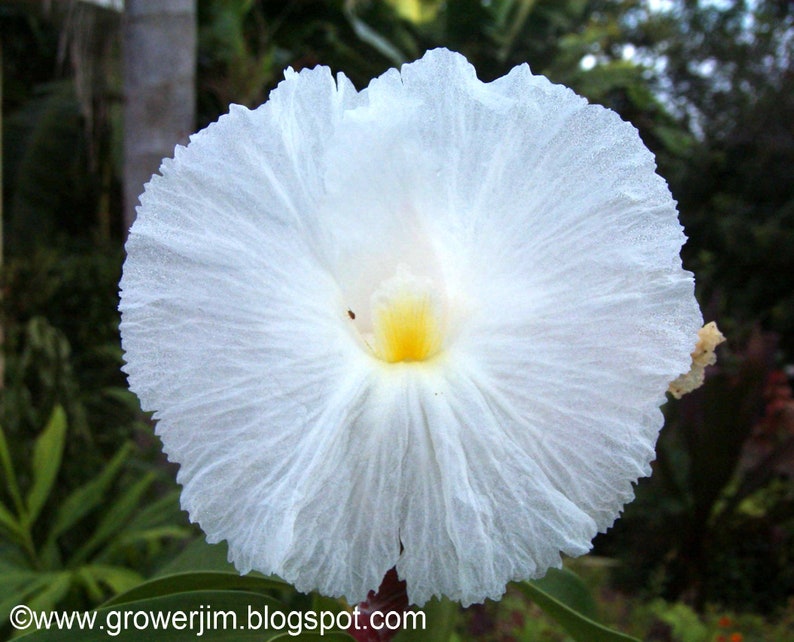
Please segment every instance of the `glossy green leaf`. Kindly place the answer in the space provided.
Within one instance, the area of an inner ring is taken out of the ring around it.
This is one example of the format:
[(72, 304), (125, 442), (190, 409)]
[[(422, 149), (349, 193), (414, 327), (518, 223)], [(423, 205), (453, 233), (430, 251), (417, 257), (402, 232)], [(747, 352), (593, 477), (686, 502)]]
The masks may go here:
[(265, 629), (258, 625), (265, 621), (256, 617), (267, 608), (269, 612), (284, 611), (284, 605), (276, 600), (260, 594), (241, 591), (193, 591), (137, 601), (132, 603), (101, 608), (93, 612), (93, 626), (52, 627), (29, 633), (19, 639), (28, 642), (106, 642), (111, 639), (121, 642), (180, 642), (196, 639), (212, 642), (236, 642), (268, 640), (283, 632)]
[(543, 578), (531, 582), (535, 586), (582, 615), (592, 620), (598, 619), (596, 602), (590, 591), (579, 576), (566, 568), (559, 569), (551, 568)]
[(566, 631), (578, 642), (641, 642), (635, 638), (612, 630), (579, 613), (558, 599), (542, 590), (536, 583), (531, 582), (517, 583), (518, 588), (547, 614), (561, 624)]
[(103, 607), (116, 605), (190, 591), (207, 590), (226, 590), (237, 589), (255, 593), (266, 594), (274, 589), (283, 590), (291, 586), (282, 581), (256, 576), (242, 576), (236, 573), (218, 572), (190, 572), (171, 575), (148, 581), (106, 602)]
[(45, 428), (34, 444), (32, 465), (33, 483), (27, 497), (28, 524), (34, 523), (45, 503), (53, 486), (60, 467), (65, 442), (66, 428), (66, 415), (62, 407), (56, 405)]

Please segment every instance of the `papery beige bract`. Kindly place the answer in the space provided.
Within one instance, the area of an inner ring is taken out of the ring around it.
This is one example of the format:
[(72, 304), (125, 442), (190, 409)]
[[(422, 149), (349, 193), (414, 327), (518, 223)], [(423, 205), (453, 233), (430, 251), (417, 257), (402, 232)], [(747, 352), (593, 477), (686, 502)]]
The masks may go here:
[(679, 376), (670, 384), (668, 389), (672, 396), (678, 399), (698, 388), (704, 383), (706, 367), (715, 364), (717, 359), (715, 351), (716, 347), (725, 341), (725, 337), (717, 327), (716, 323), (711, 321), (698, 331), (698, 340), (694, 350), (691, 354), (691, 365), (688, 372)]

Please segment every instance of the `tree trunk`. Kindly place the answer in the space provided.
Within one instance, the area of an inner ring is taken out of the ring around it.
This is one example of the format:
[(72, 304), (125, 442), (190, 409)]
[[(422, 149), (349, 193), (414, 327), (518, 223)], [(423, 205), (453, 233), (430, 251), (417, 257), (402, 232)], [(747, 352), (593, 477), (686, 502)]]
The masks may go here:
[[(5, 196), (2, 189), (3, 183), (3, 154), (2, 125), (3, 121), (2, 116), (2, 105), (3, 95), (2, 88), (3, 78), (2, 41), (0, 38), (0, 271), (3, 267), (4, 249), (3, 220), (3, 200)], [(5, 348), (4, 321), (4, 316), (0, 307), (0, 391), (4, 390), (5, 374)], [(0, 306), (2, 303), (2, 288), (0, 288)]]
[(162, 159), (173, 155), (175, 144), (186, 142), (194, 127), (195, 113), (196, 24), (196, 0), (126, 0), (123, 34), (124, 76), (124, 223), (127, 230), (135, 218), (135, 209), (144, 185), (157, 170)]

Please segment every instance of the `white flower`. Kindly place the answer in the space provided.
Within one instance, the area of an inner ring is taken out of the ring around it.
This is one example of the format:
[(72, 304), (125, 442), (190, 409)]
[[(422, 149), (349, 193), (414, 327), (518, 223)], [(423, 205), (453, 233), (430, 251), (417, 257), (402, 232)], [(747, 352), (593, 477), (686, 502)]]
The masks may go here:
[(181, 464), (182, 505), (214, 543), (226, 539), (236, 568), (278, 574), (299, 588), (360, 601), (394, 565), (417, 605), (440, 593), (466, 604), (500, 596), (509, 580), (538, 577), (560, 562), (560, 553), (583, 555), (597, 532), (607, 529), (633, 494), (631, 482), (649, 473), (668, 383), (687, 369), (701, 320), (690, 274), (682, 269), (678, 251), (685, 240), (671, 196), (635, 129), (614, 114), (519, 66), (492, 83), (481, 83), (462, 55), (435, 49), (416, 62), (384, 74), (359, 93), (341, 73), (335, 81), (327, 68), (290, 71), (266, 104), (253, 111), (238, 106), (176, 151), (147, 186), (129, 239), (122, 283), (122, 333), (130, 385), (158, 421), (157, 429), (170, 459)]

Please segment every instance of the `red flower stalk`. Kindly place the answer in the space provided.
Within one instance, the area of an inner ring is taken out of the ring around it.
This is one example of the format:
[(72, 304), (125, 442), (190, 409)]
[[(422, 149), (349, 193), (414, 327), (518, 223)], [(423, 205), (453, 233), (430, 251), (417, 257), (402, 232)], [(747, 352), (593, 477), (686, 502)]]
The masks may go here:
[(358, 605), (356, 616), (347, 632), (358, 642), (389, 642), (402, 628), (402, 617), (409, 607), (406, 582), (398, 577), (396, 570), (392, 568), (386, 574), (377, 592), (371, 590), (366, 600)]

